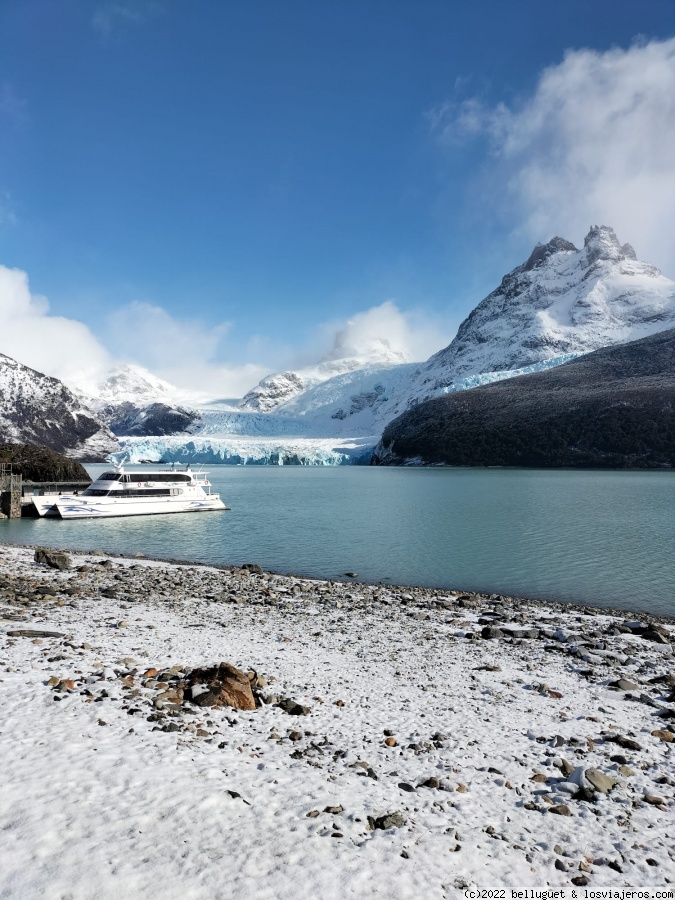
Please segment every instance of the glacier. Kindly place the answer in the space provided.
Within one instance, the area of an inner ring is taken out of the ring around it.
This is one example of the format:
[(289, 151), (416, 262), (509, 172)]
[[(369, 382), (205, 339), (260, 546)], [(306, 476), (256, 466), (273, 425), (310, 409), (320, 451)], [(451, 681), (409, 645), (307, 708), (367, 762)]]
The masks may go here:
[[(320, 384), (271, 413), (254, 413), (227, 406), (212, 405), (203, 409), (200, 424), (188, 434), (152, 437), (124, 437), (120, 439), (120, 450), (109, 458), (121, 464), (135, 464), (148, 461), (166, 463), (195, 463), (225, 465), (292, 465), (315, 466), (367, 465), (385, 424), (392, 418), (392, 409), (402, 402), (394, 389), (408, 382), (414, 363), (399, 366), (350, 372)], [(465, 390), (560, 365), (574, 358), (576, 354), (567, 354), (519, 369), (468, 376), (451, 385), (438, 388), (433, 395)], [(339, 433), (332, 437), (325, 437), (328, 427)], [(409, 406), (419, 401), (414, 397), (408, 397)]]
[(325, 439), (293, 439), (281, 441), (277, 439), (255, 439), (232, 436), (217, 438), (187, 439), (182, 436), (157, 438), (132, 438), (121, 441), (122, 449), (109, 457), (119, 464), (150, 462), (190, 464), (194, 463), (243, 466), (265, 465), (286, 466), (290, 465), (305, 466), (368, 465), (379, 436), (369, 436), (359, 439), (340, 441)]

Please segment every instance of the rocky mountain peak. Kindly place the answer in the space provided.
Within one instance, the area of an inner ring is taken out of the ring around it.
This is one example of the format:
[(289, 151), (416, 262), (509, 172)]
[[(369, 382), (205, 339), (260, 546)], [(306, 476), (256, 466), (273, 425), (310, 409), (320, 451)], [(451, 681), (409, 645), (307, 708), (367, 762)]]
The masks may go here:
[(119, 401), (152, 402), (159, 402), (169, 400), (177, 393), (177, 388), (138, 365), (128, 364), (121, 364), (109, 372), (105, 380), (98, 385), (98, 398), (102, 401), (107, 403)]
[(537, 243), (530, 256), (526, 262), (522, 265), (522, 271), (530, 271), (543, 265), (554, 254), (563, 251), (577, 251), (575, 245), (563, 238), (557, 236), (552, 238), (549, 242), (545, 244)]
[(654, 266), (637, 260), (631, 244), (621, 245), (613, 229), (605, 225), (591, 227), (580, 250), (567, 240), (556, 236), (546, 244), (538, 244), (527, 261), (505, 275), (499, 287), (486, 297), (461, 324), (452, 343), (422, 366), (423, 379), (441, 389), (468, 375), (517, 369), (546, 362), (570, 354), (576, 355), (648, 335), (675, 325), (675, 283), (661, 274)]
[(586, 254), (586, 260), (588, 267), (599, 260), (619, 261), (628, 258), (633, 260), (637, 259), (635, 251), (629, 243), (621, 245), (613, 229), (609, 226), (601, 225), (602, 226), (593, 225), (584, 239), (584, 247)]

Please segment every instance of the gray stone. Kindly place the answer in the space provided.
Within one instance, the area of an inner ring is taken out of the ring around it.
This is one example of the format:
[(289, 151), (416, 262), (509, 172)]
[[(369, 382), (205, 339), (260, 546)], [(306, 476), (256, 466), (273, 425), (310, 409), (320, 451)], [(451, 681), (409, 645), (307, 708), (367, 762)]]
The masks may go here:
[(376, 817), (368, 817), (368, 819), (371, 829), (377, 829), (386, 830), (395, 827), (403, 827), (405, 824), (405, 819), (403, 815), (400, 811), (391, 813)]
[(52, 568), (60, 570), (67, 570), (72, 567), (72, 563), (70, 555), (63, 551), (55, 550), (44, 548), (36, 548), (34, 556), (35, 563), (44, 564)]
[(503, 633), (501, 629), (495, 626), (483, 626), (481, 633), (481, 637), (485, 639), (493, 639), (498, 638), (503, 636)]
[(279, 702), (278, 706), (287, 713), (291, 715), (309, 715), (311, 708), (304, 706), (289, 698), (285, 698)]

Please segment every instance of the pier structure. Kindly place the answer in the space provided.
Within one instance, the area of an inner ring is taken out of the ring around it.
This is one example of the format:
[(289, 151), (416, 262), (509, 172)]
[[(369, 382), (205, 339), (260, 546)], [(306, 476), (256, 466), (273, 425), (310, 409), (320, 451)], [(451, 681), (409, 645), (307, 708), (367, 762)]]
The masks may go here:
[(20, 518), (22, 513), (22, 477), (19, 473), (14, 473), (10, 463), (0, 463), (0, 518)]

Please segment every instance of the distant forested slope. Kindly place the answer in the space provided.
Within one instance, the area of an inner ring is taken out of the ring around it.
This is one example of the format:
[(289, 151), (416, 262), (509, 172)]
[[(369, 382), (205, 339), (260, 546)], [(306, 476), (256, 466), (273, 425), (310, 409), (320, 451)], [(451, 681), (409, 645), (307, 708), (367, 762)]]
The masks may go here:
[(648, 468), (675, 467), (675, 328), (629, 343), (599, 350), (559, 367), (423, 402), (389, 423), (374, 454), (373, 463), (383, 465), (411, 464), (444, 464), (456, 466), (502, 466)]

